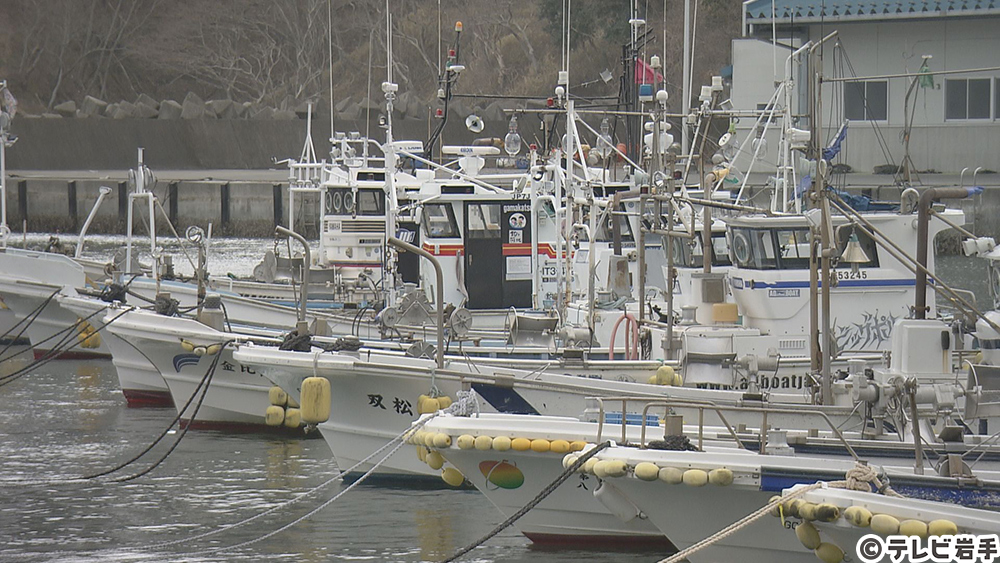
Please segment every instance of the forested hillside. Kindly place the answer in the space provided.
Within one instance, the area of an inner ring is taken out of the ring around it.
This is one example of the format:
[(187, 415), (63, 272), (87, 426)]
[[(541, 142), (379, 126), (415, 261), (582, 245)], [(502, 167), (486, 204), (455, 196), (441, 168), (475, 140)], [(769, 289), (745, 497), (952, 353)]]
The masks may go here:
[[(134, 100), (141, 93), (156, 99), (181, 99), (190, 91), (205, 99), (226, 99), (288, 109), (306, 100), (316, 100), (322, 111), (329, 107), (330, 52), (336, 101), (366, 99), (371, 83), (371, 99), (381, 101), (378, 85), (386, 78), (386, 3), (378, 0), (6, 0), (0, 3), (0, 78), (7, 79), (26, 113), (42, 113), (67, 100), (79, 101), (88, 95), (107, 101)], [(438, 50), (439, 23), (445, 51), (454, 38), (454, 21), (464, 22), (459, 59), (467, 67), (456, 88), (462, 94), (551, 95), (561, 61), (564, 0), (388, 0), (393, 17), (394, 77), (403, 91), (426, 104), (432, 103), (443, 53)], [(617, 94), (623, 44), (629, 37), (629, 0), (573, 0), (570, 69), (572, 85), (589, 84), (578, 91), (592, 95)], [(739, 33), (740, 0), (696, 0), (699, 18), (696, 32), (695, 89), (729, 61), (730, 39)], [(646, 55), (663, 54), (666, 34), (666, 75), (672, 99), (679, 99), (682, 37), (683, 0), (639, 1), (639, 12), (653, 34)], [(615, 77), (606, 83), (600, 76), (605, 69)]]

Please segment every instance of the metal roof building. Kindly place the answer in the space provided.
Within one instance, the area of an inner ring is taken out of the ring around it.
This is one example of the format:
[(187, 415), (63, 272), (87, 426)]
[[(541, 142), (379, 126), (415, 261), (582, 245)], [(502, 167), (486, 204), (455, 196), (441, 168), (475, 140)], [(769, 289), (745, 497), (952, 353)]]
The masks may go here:
[[(760, 109), (767, 106), (776, 85), (786, 79), (786, 68), (794, 69), (794, 114), (802, 115), (808, 107), (810, 70), (804, 59), (787, 68), (790, 52), (810, 41), (816, 42), (835, 31), (838, 35), (823, 46), (822, 71), (825, 79), (822, 94), (824, 136), (828, 139), (848, 120), (849, 134), (841, 159), (855, 170), (870, 173), (876, 165), (903, 163), (908, 130), (909, 153), (914, 169), (953, 172), (981, 167), (1000, 171), (1000, 0), (749, 0), (743, 3), (744, 37), (733, 41), (732, 103), (739, 109)], [(919, 78), (914, 75), (919, 72), (940, 73)]]

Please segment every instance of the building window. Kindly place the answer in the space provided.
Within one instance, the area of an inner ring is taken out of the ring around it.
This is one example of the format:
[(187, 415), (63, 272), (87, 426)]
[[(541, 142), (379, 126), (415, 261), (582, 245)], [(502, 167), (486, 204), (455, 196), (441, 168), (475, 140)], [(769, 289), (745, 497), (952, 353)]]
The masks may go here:
[(844, 88), (844, 105), (845, 117), (850, 120), (874, 120), (883, 121), (887, 120), (887, 81), (869, 81), (865, 82), (846, 82)]
[(981, 79), (946, 79), (945, 94), (946, 119), (989, 119), (991, 115), (991, 80), (987, 78)]

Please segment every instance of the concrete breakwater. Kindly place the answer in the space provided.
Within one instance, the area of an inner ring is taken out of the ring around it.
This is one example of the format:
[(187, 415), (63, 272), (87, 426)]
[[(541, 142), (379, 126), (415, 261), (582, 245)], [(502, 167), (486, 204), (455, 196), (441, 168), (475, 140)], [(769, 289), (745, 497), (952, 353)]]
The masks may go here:
[[(287, 225), (289, 203), (286, 172), (278, 170), (252, 172), (238, 171), (201, 172), (200, 179), (177, 171), (159, 171), (154, 191), (159, 202), (155, 209), (158, 234), (170, 233), (167, 217), (180, 233), (190, 224), (207, 228), (210, 222), (214, 233), (223, 236), (270, 236), (277, 224)], [(105, 174), (84, 172), (24, 176), (15, 175), (8, 179), (8, 221), (13, 231), (77, 233), (93, 207), (102, 186), (111, 187), (89, 228), (90, 233), (125, 233), (128, 209), (128, 186), (123, 173)], [(314, 194), (296, 194), (296, 228), (308, 235), (316, 236), (317, 198)], [(133, 209), (134, 232), (145, 233), (148, 229), (148, 203), (139, 199)]]

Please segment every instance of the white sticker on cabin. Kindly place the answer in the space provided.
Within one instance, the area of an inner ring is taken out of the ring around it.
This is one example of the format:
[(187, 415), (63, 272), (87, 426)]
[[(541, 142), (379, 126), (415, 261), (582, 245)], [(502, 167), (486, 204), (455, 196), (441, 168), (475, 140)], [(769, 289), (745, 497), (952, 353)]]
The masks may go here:
[(508, 256), (506, 259), (506, 272), (505, 277), (506, 281), (531, 280), (531, 260), (529, 256)]

